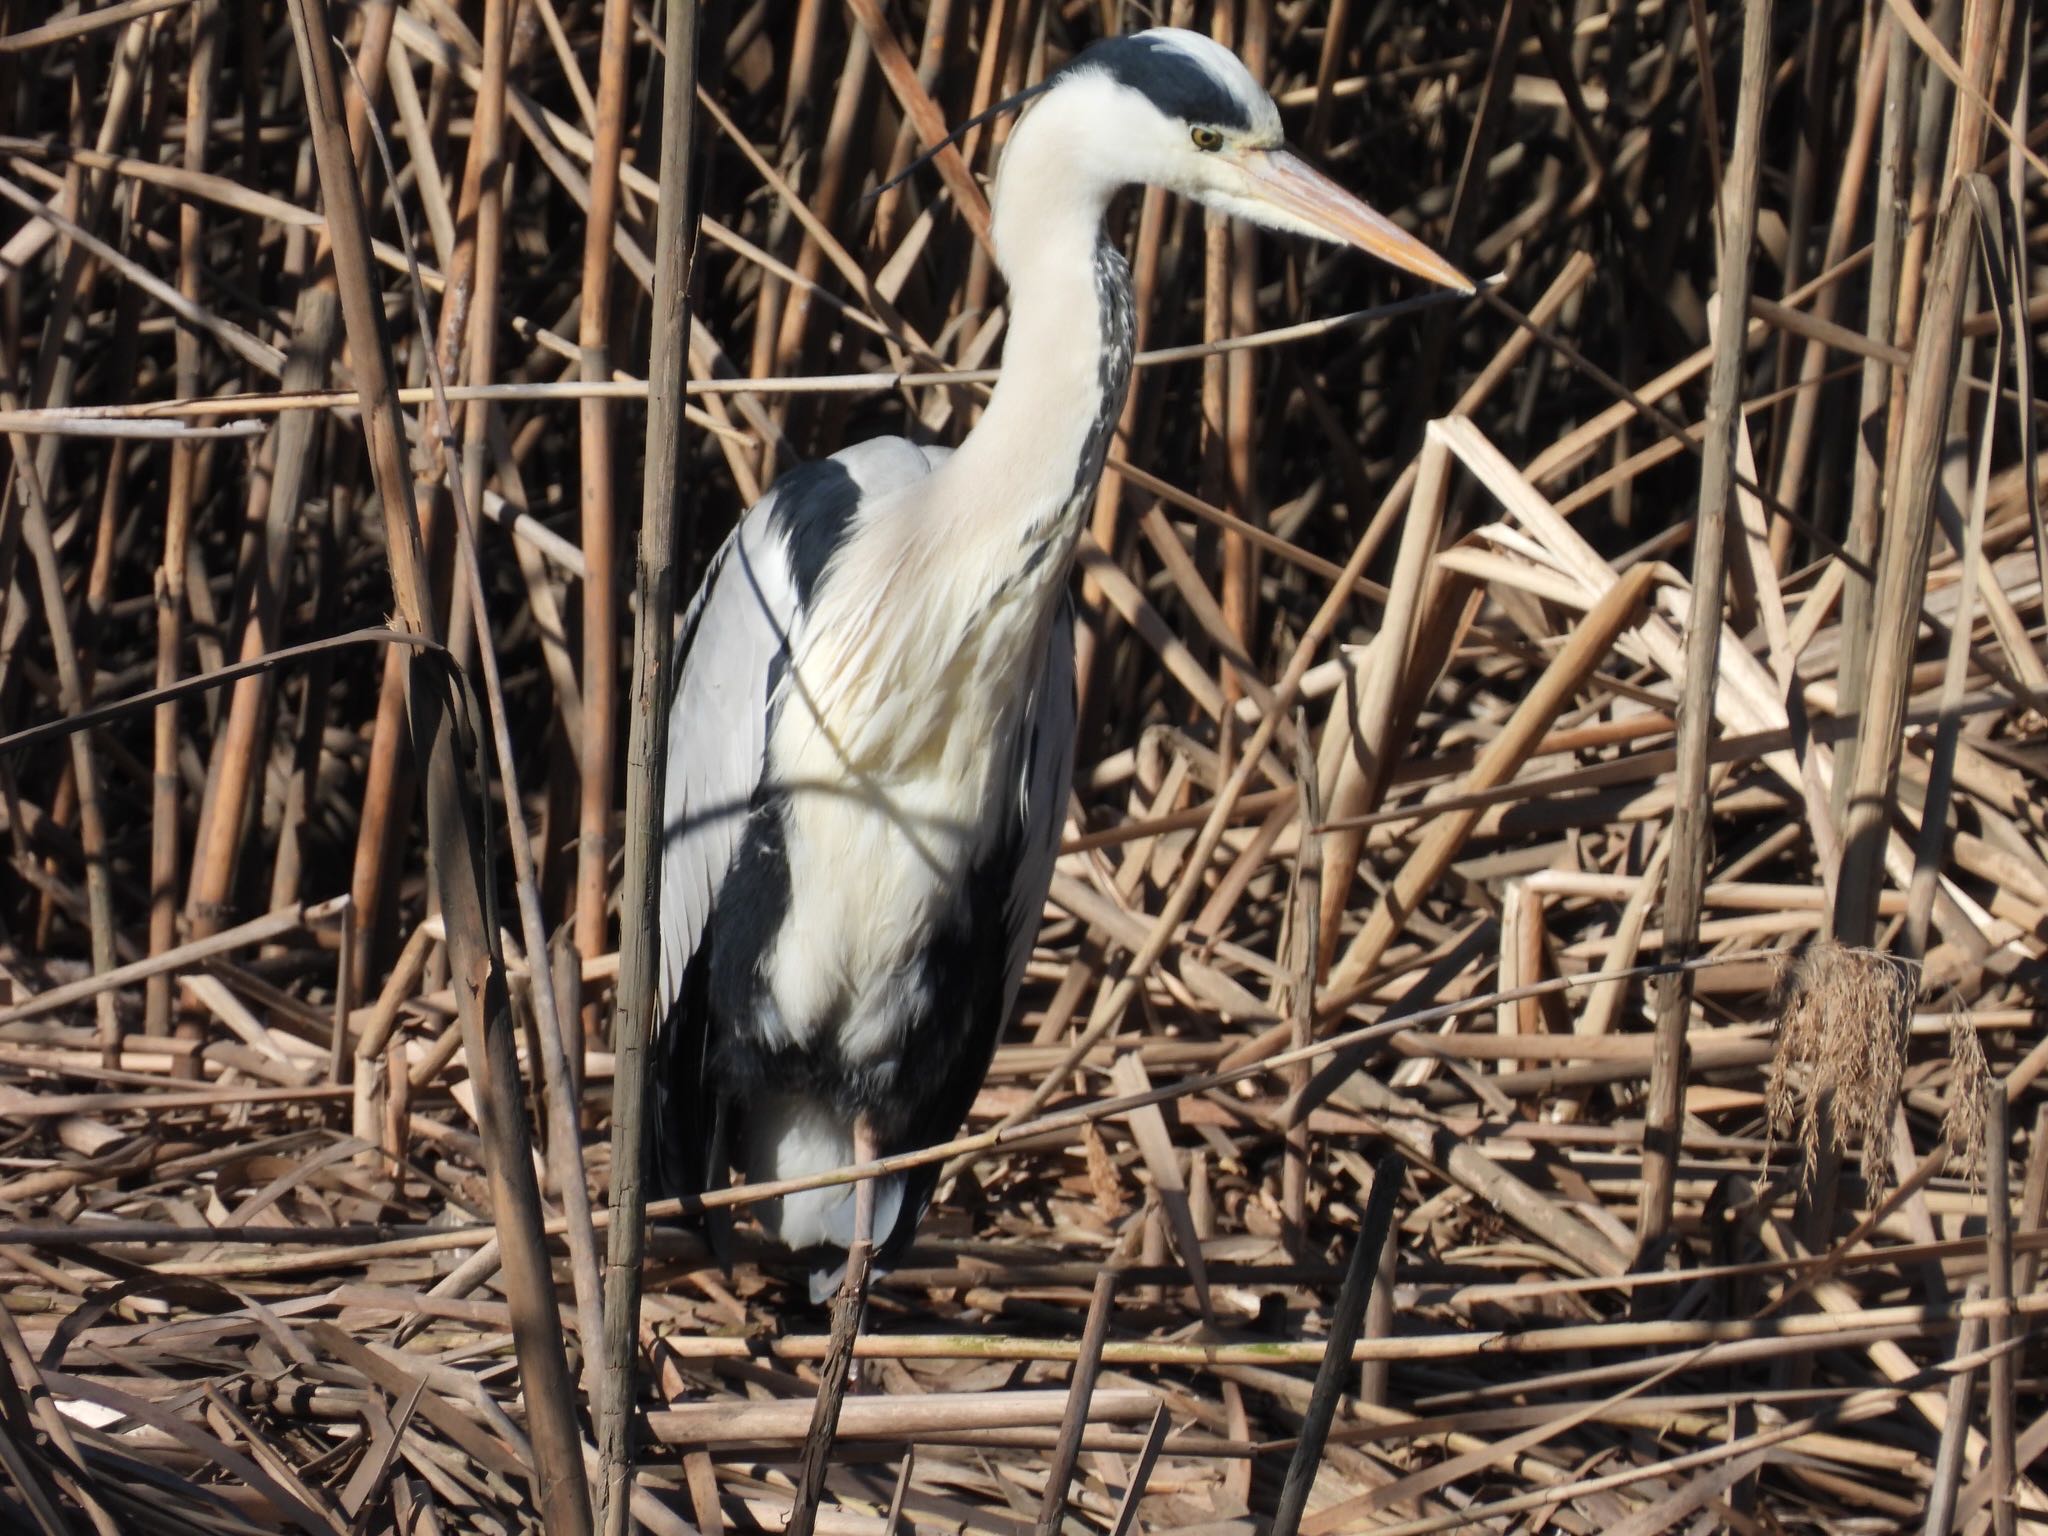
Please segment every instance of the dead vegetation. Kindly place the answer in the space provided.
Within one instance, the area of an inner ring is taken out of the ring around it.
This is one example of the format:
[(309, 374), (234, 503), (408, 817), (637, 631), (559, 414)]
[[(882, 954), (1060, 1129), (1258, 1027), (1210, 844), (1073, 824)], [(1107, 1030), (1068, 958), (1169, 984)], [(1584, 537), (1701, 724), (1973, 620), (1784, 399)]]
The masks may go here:
[[(2042, 21), (2001, 0), (1876, 6), (1215, 3), (1161, 17), (1216, 30), (1254, 62), (1304, 149), (1496, 289), (1429, 305), (1365, 262), (1218, 228), (1156, 197), (1119, 208), (1146, 349), (1083, 554), (1085, 733), (1069, 837), (1022, 1002), (913, 1254), (878, 1286), (818, 1531), (2007, 1531), (2042, 1514), (2048, 1407), (2031, 1338), (2048, 1182), (2040, 992), (2048, 922), (2039, 425)], [(646, 780), (622, 766), (665, 583), (634, 566), (643, 463), (683, 592), (740, 509), (788, 463), (883, 429), (951, 441), (972, 421), (1004, 330), (981, 190), (1005, 121), (873, 198), (931, 137), (1144, 14), (1115, 7), (789, 0), (650, 13), (617, 0), (139, 0), (93, 9), (0, 0), (0, 1139), (0, 1498), (8, 1527), (44, 1531), (576, 1531), (620, 1464), (606, 1390), (636, 1387), (645, 1417), (633, 1512), (651, 1531), (783, 1529), (826, 1335), (801, 1286), (753, 1253), (730, 1278), (659, 1211), (637, 1315), (605, 1281), (615, 989), (636, 986)], [(1394, 1151), (1393, 1257), (1364, 1303), (1373, 1166)], [(702, 111), (664, 114), (661, 59), (683, 60), (699, 34)], [(701, 215), (688, 336), (663, 326), (688, 230)], [(1356, 1366), (1317, 1375), (1357, 1302)]]
[[(1871, 1190), (1882, 1193), (1889, 1179), (1886, 1156), (1890, 1127), (1899, 1106), (1908, 1031), (1917, 988), (1911, 968), (1888, 954), (1850, 950), (1823, 940), (1788, 960), (1779, 988), (1775, 1050), (1766, 1080), (1766, 1111), (1773, 1136), (1797, 1136), (1808, 1178), (1816, 1173), (1824, 1146), (1834, 1158), (1861, 1147), (1863, 1172)], [(1949, 1135), (1982, 1144), (1983, 1055), (1972, 1029), (1950, 1030), (1959, 1088)]]

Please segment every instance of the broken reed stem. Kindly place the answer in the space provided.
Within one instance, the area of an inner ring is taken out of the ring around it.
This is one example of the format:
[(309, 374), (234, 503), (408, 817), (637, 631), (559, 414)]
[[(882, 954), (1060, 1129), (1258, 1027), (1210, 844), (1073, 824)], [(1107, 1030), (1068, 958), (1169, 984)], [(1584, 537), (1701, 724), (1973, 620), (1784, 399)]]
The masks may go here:
[(1365, 1321), (1368, 1302), (1380, 1267), (1382, 1250), (1388, 1246), (1395, 1207), (1406, 1173), (1406, 1164), (1399, 1152), (1389, 1147), (1377, 1161), (1342, 1286), (1331, 1316), (1326, 1348), (1270, 1528), (1272, 1536), (1296, 1536), (1323, 1454), (1324, 1448), (1350, 1366), (1350, 1358)]
[(1845, 946), (1864, 947), (1873, 942), (1899, 761), (1903, 750), (1903, 721), (1918, 640), (1943, 442), (1953, 393), (1956, 352), (1968, 263), (1975, 235), (1974, 202), (1959, 184), (1946, 199), (1940, 218), (1932, 277), (1921, 313), (1906, 392), (1898, 474), (1891, 480), (1872, 610), (1884, 620), (1873, 627), (1868, 685), (1862, 697), (1856, 751), (1842, 829), (1843, 849), (1832, 935)]
[(1090, 1404), (1101, 1363), (1101, 1354), (1114, 1308), (1114, 1298), (1119, 1276), (1115, 1267), (1105, 1267), (1096, 1277), (1071, 1378), (1068, 1396), (1037, 1517), (1036, 1536), (1058, 1536), (1073, 1470), (1090, 1416)]
[(1171, 1423), (1165, 1404), (1156, 1409), (1110, 1530), (1110, 1536), (1128, 1536), (1134, 1527), (1138, 1507), (1165, 1441)]
[[(831, 1304), (831, 1330), (820, 1370), (815, 1404), (804, 1442), (785, 1536), (813, 1536), (841, 1411), (850, 1383), (866, 1305), (873, 1250), (872, 1242), (864, 1236), (856, 1239), (847, 1254), (843, 1280)], [(874, 1181), (865, 1181), (855, 1195), (856, 1201), (866, 1202), (871, 1222)]]
[(700, 11), (696, 0), (666, 0), (660, 124), (660, 209), (655, 254), (646, 455), (636, 571), (633, 682), (628, 718), (620, 965), (612, 1030), (614, 1056), (610, 1214), (605, 1283), (603, 1360), (595, 1406), (599, 1453), (599, 1517), (604, 1536), (625, 1536), (633, 1474), (632, 1413), (637, 1378), (641, 1272), (645, 1238), (645, 1154), (649, 1041), (653, 1025), (660, 943), (659, 896), (674, 622), (676, 553), (694, 527), (698, 496), (683, 474), (690, 279), (696, 242), (695, 105)]
[[(168, 701), (156, 710), (153, 749), (150, 949), (157, 954), (176, 945), (181, 859), (179, 756), (179, 709)], [(156, 588), (158, 639), (155, 681), (160, 689), (176, 681), (181, 668), (192, 507), (199, 459), (197, 445), (181, 443), (172, 447), (163, 540), (163, 557)], [(193, 10), (192, 54), (188, 78), (182, 167), (189, 173), (203, 173), (212, 121), (214, 62), (218, 44), (219, 0), (197, 0)], [(200, 209), (187, 202), (179, 212), (178, 291), (187, 302), (196, 302), (201, 291), (203, 254)], [(176, 340), (176, 393), (184, 399), (203, 393), (199, 335), (181, 327)], [(146, 993), (145, 1031), (162, 1034), (172, 1025), (173, 996), (169, 977), (153, 980)]]
[[(959, 1434), (968, 1436), (1007, 1431), (1054, 1432), (1071, 1417), (1073, 1394), (1053, 1389), (1011, 1389), (982, 1392), (952, 1392), (915, 1397), (855, 1396), (844, 1404), (839, 1432), (842, 1438), (867, 1440)], [(693, 1402), (657, 1410), (649, 1415), (649, 1428), (662, 1444), (800, 1444), (809, 1431), (812, 1405), (798, 1398), (746, 1402)], [(1091, 1427), (1148, 1418), (1158, 1400), (1154, 1391), (1143, 1388), (1120, 1388), (1093, 1394), (1086, 1418)]]
[[(1296, 711), (1296, 786), (1299, 796), (1300, 851), (1288, 919), (1297, 927), (1292, 940), (1295, 952), (1293, 994), (1289, 1000), (1291, 1044), (1297, 1051), (1309, 1044), (1314, 1034), (1316, 984), (1319, 971), (1322, 876), (1321, 839), (1310, 830), (1323, 823), (1317, 764), (1304, 712)], [(1285, 1238), (1290, 1259), (1299, 1262), (1306, 1256), (1308, 1244), (1306, 1196), (1310, 1163), (1309, 1133), (1305, 1119), (1289, 1127), (1282, 1185)], [(1290, 1096), (1300, 1094), (1307, 1086), (1309, 1069), (1305, 1061), (1291, 1070), (1287, 1083)]]
[[(480, 822), (466, 792), (454, 730), (459, 701), (448, 672), (432, 665), (407, 667), (412, 734), (426, 761), (428, 835), (438, 881), (456, 997), (473, 1078), (537, 1465), (536, 1500), (551, 1531), (576, 1536), (591, 1529), (573, 1386), (569, 1377), (520, 1095), (508, 1000), (484, 887)], [(364, 404), (361, 421), (382, 506), (393, 588), (404, 628), (431, 638), (434, 628), (400, 411), (392, 394), (391, 363), (352, 154), (348, 145), (323, 0), (291, 0), (291, 15), (352, 360)]]
[[(2040, 1231), (2048, 1201), (2048, 1103), (2038, 1105), (2029, 1137), (2027, 1165), (2022, 1190), (2018, 1234), (2022, 1238), (2031, 1238)], [(2039, 1255), (2030, 1242), (2020, 1245), (2013, 1273), (2013, 1291), (2020, 1296), (2033, 1291), (2040, 1265)]]
[[(1685, 670), (1677, 719), (1676, 795), (1663, 915), (1666, 950), (1680, 956), (1690, 953), (1697, 940), (1712, 814), (1706, 790), (1708, 749), (1717, 727), (1715, 708), (1725, 575), (1726, 527), (1735, 490), (1735, 460), (1756, 220), (1764, 109), (1769, 85), (1772, 0), (1745, 0), (1741, 70), (1734, 139), (1720, 191), (1719, 328), (1710, 382), (1694, 537), (1693, 584), (1684, 639)], [(1646, 1252), (1661, 1242), (1670, 1225), (1681, 1139), (1686, 1060), (1685, 1037), (1691, 1002), (1690, 972), (1664, 976), (1657, 987), (1654, 1052), (1645, 1115), (1643, 1186), (1637, 1225), (1638, 1246)]]
[[(613, 434), (615, 406), (603, 397), (590, 396), (579, 402), (581, 536), (587, 575), (579, 587), (582, 604), (581, 736), (577, 742), (580, 806), (577, 841), (575, 925), (576, 951), (587, 961), (606, 951), (618, 668), (616, 449)], [(600, 44), (594, 151), (591, 162), (581, 290), (579, 334), (581, 369), (586, 383), (610, 380), (612, 280), (626, 118), (625, 93), (631, 22), (630, 0), (605, 0)], [(602, 1038), (599, 1014), (594, 998), (583, 1006), (581, 1037), (586, 1045)]]
[[(1224, 371), (1225, 481), (1231, 495), (1224, 505), (1255, 528), (1264, 522), (1253, 447), (1260, 438), (1260, 402), (1252, 353), (1237, 351), (1227, 354)], [(1253, 648), (1259, 609), (1259, 551), (1242, 534), (1227, 530), (1222, 541), (1220, 599), (1225, 619), (1241, 649)], [(1256, 330), (1260, 238), (1257, 230), (1246, 221), (1225, 222), (1228, 256), (1222, 272), (1228, 288), (1222, 339)], [(1219, 25), (1235, 9), (1241, 33), (1234, 47), (1252, 79), (1262, 85), (1266, 79), (1272, 0), (1224, 0), (1215, 7)], [(1241, 676), (1218, 658), (1219, 683), (1227, 706), (1234, 706), (1244, 687)], [(1226, 726), (1223, 740), (1227, 755), (1235, 729)]]
[[(25, 438), (10, 433), (22, 538), (30, 552), (56, 666), (61, 706), (67, 715), (78, 716), (90, 705), (66, 601), (60, 565), (39, 470)], [(69, 736), (70, 763), (79, 816), (81, 849), (85, 862), (91, 951), (95, 970), (103, 974), (116, 966), (115, 935), (107, 851), (107, 832), (101, 804), (99, 771), (90, 731), (79, 730)], [(112, 1065), (122, 1049), (119, 1022), (111, 990), (95, 995), (98, 1046), (104, 1063)], [(11, 391), (0, 390), (0, 409), (14, 407)]]
[[(1862, 364), (1856, 420), (1850, 508), (1844, 534), (1845, 554), (1842, 600), (1840, 683), (1844, 696), (1861, 699), (1867, 682), (1875, 568), (1880, 528), (1879, 496), (1886, 463), (1884, 451), (1887, 409), (1895, 382), (1895, 368), (1871, 355)], [(1887, 13), (1882, 22), (1890, 43), (1885, 86), (1885, 105), (1874, 206), (1870, 272), (1864, 332), (1868, 341), (1888, 348), (1896, 338), (1899, 275), (1908, 228), (1908, 205), (1911, 193), (1911, 136), (1915, 105), (1911, 87), (1914, 53), (1897, 18)], [(1853, 736), (1839, 746), (1831, 805), (1837, 822), (1844, 816), (1857, 752)]]
[[(259, 671), (237, 684), (230, 696), (226, 722), (217, 737), (208, 770), (187, 903), (188, 928), (192, 936), (210, 935), (231, 917), (233, 884), (247, 819), (251, 785), (265, 753), (262, 733), (271, 713), (271, 680)], [(274, 650), (288, 571), (292, 527), (303, 500), (319, 422), (296, 413), (279, 419), (264, 445), (269, 461), (267, 504), (260, 545), (249, 552), (238, 575), (239, 603), (246, 611), (238, 659), (251, 660)], [(302, 290), (294, 310), (293, 339), (280, 382), (284, 388), (317, 389), (325, 384), (339, 327), (339, 308), (330, 285), (313, 284)], [(255, 475), (251, 492), (261, 492), (266, 476)]]
[(1994, 1078), (1984, 1084), (1987, 1144), (1985, 1150), (1988, 1251), (1988, 1297), (1994, 1309), (1989, 1319), (1989, 1344), (1995, 1351), (1988, 1368), (1989, 1406), (1988, 1425), (1991, 1454), (1991, 1508), (1995, 1536), (2014, 1536), (2016, 1525), (2016, 1456), (2015, 1359), (2007, 1346), (2014, 1332), (2009, 1309), (2012, 1298), (2013, 1263), (2009, 1176), (2011, 1152), (2009, 1099), (2005, 1084)]
[[(473, 191), (465, 184), (465, 201), (474, 207), (463, 229), (473, 232), (469, 294), (446, 297), (441, 316), (448, 347), (459, 347), (460, 373), (451, 362), (428, 370), (439, 400), (424, 422), (429, 441), (457, 429), (445, 391), (452, 380), (487, 388), (497, 377), (506, 237), (504, 156), (512, 5), (506, 0), (484, 0), (482, 22), (483, 70), (476, 93), (470, 160), (479, 170)], [(485, 503), (486, 467), (497, 418), (492, 406), (472, 405), (460, 416), (461, 458), (451, 474), (443, 467), (453, 455), (445, 454), (437, 465), (451, 499), (458, 490), (466, 499), (466, 522), (474, 526)], [(458, 643), (457, 621), (482, 610), (463, 603), (453, 594), (460, 583), (450, 583), (450, 649), (467, 662), (468, 647)], [(407, 238), (408, 275), (418, 281), (417, 241)], [(545, 952), (532, 958), (543, 984), (550, 969)], [(422, 338), (430, 355), (436, 353), (430, 332)], [(399, 210), (394, 176), (393, 207)]]
[[(1408, 502), (1379, 633), (1362, 658), (1359, 683), (1334, 694), (1326, 733), (1334, 740), (1328, 751), (1342, 753), (1328, 786), (1329, 803), (1321, 815), (1331, 820), (1355, 818), (1377, 809), (1392, 780), (1391, 754), (1396, 718), (1404, 690), (1412, 686), (1412, 665), (1430, 597), (1446, 600), (1432, 567), (1441, 539), (1445, 499), (1440, 465), (1426, 477), (1418, 467)], [(1364, 826), (1336, 827), (1324, 836), (1318, 858), (1317, 977), (1328, 974), (1340, 940), (1343, 917), (1367, 835)]]
[[(1975, 1370), (1959, 1369), (1949, 1379), (1944, 1420), (1933, 1464), (1922, 1536), (1951, 1536), (1956, 1499), (1959, 1490), (1976, 1377)], [(1976, 1353), (1983, 1345), (1986, 1321), (1971, 1317), (1958, 1330), (1953, 1354), (1958, 1360)], [(1970, 1282), (1965, 1301), (1979, 1301), (1985, 1296), (1986, 1285), (1981, 1280)]]

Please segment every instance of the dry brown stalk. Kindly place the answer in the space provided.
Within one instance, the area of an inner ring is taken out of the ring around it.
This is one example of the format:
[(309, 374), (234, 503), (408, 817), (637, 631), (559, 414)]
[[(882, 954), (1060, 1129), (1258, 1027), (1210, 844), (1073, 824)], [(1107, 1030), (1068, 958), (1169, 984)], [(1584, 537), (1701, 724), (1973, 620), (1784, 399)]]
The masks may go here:
[(1935, 273), (1918, 330), (1920, 340), (1906, 392), (1901, 449), (1905, 471), (1891, 482), (1874, 604), (1888, 619), (1873, 639), (1873, 657), (1843, 827), (1844, 844), (1840, 902), (1833, 927), (1836, 938), (1848, 945), (1866, 945), (1874, 935), (1874, 903), (1885, 836), (1885, 819), (1899, 755), (1899, 717), (1908, 687), (1908, 664), (1917, 635), (1918, 593), (1924, 590), (1935, 490), (1953, 385), (1954, 350), (1974, 219), (1969, 198), (1959, 195), (1945, 203)]
[(1038, 1516), (1038, 1536), (1056, 1536), (1067, 1505), (1068, 1490), (1074, 1464), (1092, 1418), (1110, 1413), (1107, 1400), (1097, 1401), (1094, 1389), (1100, 1366), (1101, 1351), (1110, 1324), (1119, 1277), (1115, 1268), (1105, 1268), (1097, 1275), (1061, 1419)]
[[(1054, 1426), (1063, 1422), (1070, 1395), (1055, 1391), (1003, 1392), (947, 1394), (919, 1402), (863, 1397), (850, 1398), (842, 1410), (837, 1434), (846, 1439), (888, 1439), (931, 1432)], [(760, 1441), (801, 1442), (809, 1427), (809, 1404), (771, 1401), (748, 1408), (724, 1404), (696, 1404), (658, 1410), (649, 1416), (648, 1430), (665, 1443), (719, 1444)], [(1128, 1389), (1103, 1392), (1092, 1398), (1083, 1422), (1111, 1423), (1147, 1419), (1157, 1404), (1152, 1393)]]
[(667, 12), (660, 140), (660, 205), (665, 214), (655, 245), (654, 329), (649, 366), (649, 439), (636, 564), (633, 684), (628, 715), (621, 956), (611, 1039), (616, 1057), (612, 1122), (612, 1179), (605, 1288), (605, 1333), (595, 1413), (599, 1446), (598, 1521), (606, 1536), (622, 1533), (634, 1476), (632, 1409), (638, 1373), (640, 1274), (644, 1250), (644, 1144), (647, 1095), (647, 1044), (653, 1025), (664, 770), (667, 753), (676, 549), (695, 527), (696, 498), (683, 488), (684, 394), (690, 320), (687, 301), (696, 246), (695, 104), (700, 12), (693, 0), (673, 0)]
[[(1761, 155), (1762, 126), (1770, 65), (1772, 0), (1746, 0), (1743, 10), (1741, 67), (1732, 147), (1717, 189), (1720, 241), (1716, 263), (1719, 327), (1703, 438), (1704, 456), (1693, 534), (1694, 568), (1685, 632), (1683, 687), (1677, 717), (1676, 804), (1671, 825), (1663, 914), (1666, 947), (1683, 955), (1697, 942), (1711, 805), (1707, 792), (1708, 742), (1714, 731), (1726, 573), (1726, 530), (1734, 497), (1744, 354), (1743, 320), (1748, 313)], [(1662, 976), (1657, 987), (1655, 1048), (1645, 1113), (1644, 1188), (1638, 1210), (1637, 1237), (1644, 1250), (1660, 1243), (1669, 1227), (1676, 1170), (1682, 1151), (1682, 1097), (1686, 1068), (1685, 1039), (1692, 1000), (1689, 972)]]
[[(15, 486), (20, 498), (19, 521), (33, 564), (56, 660), (60, 704), (66, 715), (79, 716), (89, 704), (63, 591), (56, 547), (40, 475), (24, 438), (10, 438), (15, 464)], [(89, 732), (78, 731), (69, 739), (71, 780), (79, 811), (81, 853), (84, 857), (94, 970), (104, 973), (113, 968), (115, 949), (106, 833), (99, 788), (101, 774)], [(109, 993), (95, 988), (99, 1049), (110, 1063), (121, 1049), (119, 1025)], [(0, 392), (0, 405), (14, 406), (11, 392)]]
[[(177, 943), (176, 919), (181, 863), (179, 807), (176, 782), (180, 711), (168, 702), (156, 711), (153, 768), (150, 947), (160, 953)], [(157, 585), (158, 633), (156, 684), (160, 689), (176, 681), (181, 667), (181, 637), (185, 616), (193, 480), (199, 460), (196, 445), (173, 445), (164, 529), (163, 558)], [(188, 75), (184, 143), (185, 170), (202, 173), (212, 115), (212, 62), (218, 43), (218, 4), (202, 0), (194, 7), (194, 67)], [(179, 295), (189, 303), (197, 296), (200, 281), (199, 210), (188, 206), (179, 213)], [(178, 394), (187, 397), (200, 393), (198, 337), (182, 331), (177, 341)], [(168, 979), (151, 982), (145, 1023), (154, 1032), (163, 1033), (170, 1025), (172, 1000)]]
[[(586, 397), (579, 406), (581, 539), (587, 574), (579, 589), (582, 602), (581, 728), (578, 736), (579, 802), (576, 872), (575, 936), (578, 953), (586, 959), (607, 950), (610, 849), (618, 688), (617, 535), (613, 406), (601, 397)], [(625, 122), (624, 101), (631, 15), (626, 0), (606, 0), (600, 45), (594, 143), (583, 259), (579, 328), (582, 374), (587, 383), (611, 378), (612, 278)], [(582, 1039), (586, 1045), (602, 1039), (600, 1007), (590, 998), (582, 1010)]]

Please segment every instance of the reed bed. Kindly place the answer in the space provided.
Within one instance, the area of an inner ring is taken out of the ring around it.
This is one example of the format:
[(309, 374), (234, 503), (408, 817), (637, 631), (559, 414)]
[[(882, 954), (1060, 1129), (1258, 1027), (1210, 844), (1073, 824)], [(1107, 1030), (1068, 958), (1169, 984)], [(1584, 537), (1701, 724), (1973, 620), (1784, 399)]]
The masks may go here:
[(2041, 964), (2048, 949), (2048, 539), (2041, 520), (2042, 21), (2015, 3), (1434, 5), (1175, 0), (1170, 13), (1030, 0), (761, 0), (649, 11), (620, 0), (136, 0), (95, 8), (0, 2), (0, 1350), (0, 1524), (43, 1532), (785, 1530), (830, 1325), (758, 1245), (724, 1274), (672, 1200), (642, 1230), (611, 1147), (634, 1144), (648, 970), (649, 755), (673, 610), (740, 511), (789, 464), (884, 430), (955, 441), (978, 412), (1005, 329), (984, 199), (1006, 119), (877, 196), (936, 136), (1109, 32), (1167, 19), (1220, 35), (1269, 83), (1305, 151), (1490, 285), (1472, 299), (1431, 300), (1358, 258), (1255, 237), (1152, 195), (1113, 215), (1136, 276), (1143, 356), (1081, 556), (1083, 732), (1067, 841), (1021, 1002), (911, 1255), (877, 1287), (836, 1441), (812, 1448), (818, 1532), (2010, 1531), (2048, 1515), (2038, 1318), (2048, 1169)]

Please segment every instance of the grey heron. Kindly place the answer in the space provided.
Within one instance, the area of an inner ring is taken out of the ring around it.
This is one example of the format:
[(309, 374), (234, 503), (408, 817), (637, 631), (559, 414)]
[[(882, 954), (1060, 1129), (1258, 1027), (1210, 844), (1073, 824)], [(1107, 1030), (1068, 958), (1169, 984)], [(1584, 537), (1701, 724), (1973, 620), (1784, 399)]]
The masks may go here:
[[(1106, 207), (1120, 187), (1152, 184), (1269, 228), (1355, 246), (1436, 284), (1470, 291), (1457, 269), (1285, 149), (1277, 107), (1230, 51), (1196, 32), (1162, 28), (1095, 43), (1047, 80), (1007, 141), (993, 195), (992, 244), (1011, 302), (1002, 371), (978, 424), (953, 451), (888, 436), (788, 470), (725, 540), (685, 616), (667, 762), (653, 1137), (654, 1181), (679, 1194), (705, 1191), (739, 1170), (750, 1183), (798, 1178), (947, 1140), (964, 1121), (1017, 992), (1049, 886), (1069, 789), (1075, 719), (1069, 568), (1127, 389), (1134, 335), (1128, 268), (1102, 231)], [(793, 1251), (845, 1249), (877, 1237), (883, 1265), (905, 1246), (935, 1188), (930, 1167), (798, 1193), (759, 1207), (768, 1234)], [(832, 1284), (830, 1257), (812, 1277), (815, 1299)]]

